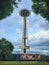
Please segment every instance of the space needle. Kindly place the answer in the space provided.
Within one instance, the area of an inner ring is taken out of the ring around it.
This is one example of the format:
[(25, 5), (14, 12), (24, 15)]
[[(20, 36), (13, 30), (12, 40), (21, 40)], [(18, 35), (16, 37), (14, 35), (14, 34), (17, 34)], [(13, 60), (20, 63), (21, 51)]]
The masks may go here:
[(30, 48), (30, 46), (26, 44), (26, 42), (28, 39), (28, 37), (26, 33), (27, 33), (27, 28), (26, 19), (30, 14), (29, 10), (25, 9), (24, 9), (20, 11), (20, 14), (23, 18), (23, 35), (22, 42), (23, 40), (21, 47), (20, 45), (20, 49), (24, 52), (22, 53), (26, 54), (26, 50)]

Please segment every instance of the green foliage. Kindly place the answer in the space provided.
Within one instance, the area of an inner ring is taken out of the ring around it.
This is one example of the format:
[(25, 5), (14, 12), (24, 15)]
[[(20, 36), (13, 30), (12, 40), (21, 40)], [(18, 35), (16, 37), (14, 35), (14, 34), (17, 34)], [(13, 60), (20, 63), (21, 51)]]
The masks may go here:
[(22, 0), (17, 0), (20, 2)]
[(14, 8), (13, 7), (14, 4), (17, 8), (18, 7), (17, 4), (19, 3), (16, 3), (16, 0), (0, 0), (0, 20), (8, 16), (12, 13)]
[(4, 59), (2, 60), (7, 60), (9, 56), (10, 56), (12, 52), (14, 47), (13, 47), (12, 43), (3, 38), (0, 40), (0, 58)]
[(47, 57), (47, 62), (49, 62), (49, 54)]
[(33, 11), (37, 14), (39, 14), (48, 20), (49, 20), (49, 0), (32, 0), (33, 3), (32, 7)]

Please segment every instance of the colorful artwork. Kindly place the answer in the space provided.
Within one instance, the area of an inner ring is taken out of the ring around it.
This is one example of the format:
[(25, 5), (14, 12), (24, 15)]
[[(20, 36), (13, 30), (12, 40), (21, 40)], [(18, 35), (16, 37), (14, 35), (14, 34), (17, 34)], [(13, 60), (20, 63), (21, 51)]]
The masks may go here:
[(21, 54), (20, 57), (21, 60), (40, 60), (40, 55), (38, 54)]

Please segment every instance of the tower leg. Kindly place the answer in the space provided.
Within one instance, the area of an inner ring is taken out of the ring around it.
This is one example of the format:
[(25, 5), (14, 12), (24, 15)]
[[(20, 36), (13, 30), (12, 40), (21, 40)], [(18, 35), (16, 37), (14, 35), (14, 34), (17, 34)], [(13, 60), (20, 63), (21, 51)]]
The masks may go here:
[(24, 49), (23, 53), (26, 53), (26, 49)]

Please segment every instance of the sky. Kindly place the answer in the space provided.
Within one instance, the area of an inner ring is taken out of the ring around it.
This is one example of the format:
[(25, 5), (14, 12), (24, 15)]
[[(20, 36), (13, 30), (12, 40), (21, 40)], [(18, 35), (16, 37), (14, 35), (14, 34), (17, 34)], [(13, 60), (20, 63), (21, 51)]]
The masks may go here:
[[(27, 31), (28, 37), (30, 48), (29, 52), (30, 51), (32, 51), (34, 53), (41, 54), (45, 54), (45, 55), (49, 54), (49, 22), (44, 18), (39, 15), (41, 14), (38, 14), (38, 15), (34, 13), (34, 10), (33, 12), (31, 7), (32, 5), (33, 4), (31, 0), (22, 0), (20, 3), (19, 1), (18, 8), (14, 7), (13, 13), (11, 15), (6, 17), (5, 19), (1, 20), (0, 21), (0, 39), (3, 38), (4, 38), (10, 41), (10, 43), (11, 41), (14, 47), (14, 49), (12, 53), (15, 53), (16, 55), (17, 51), (21, 51), (22, 50), (18, 47), (22, 45), (23, 29), (23, 17), (19, 16), (21, 15), (19, 14), (22, 9), (28, 9), (30, 11), (30, 15), (31, 16), (27, 17)], [(18, 3), (18, 0), (17, 1)]]

